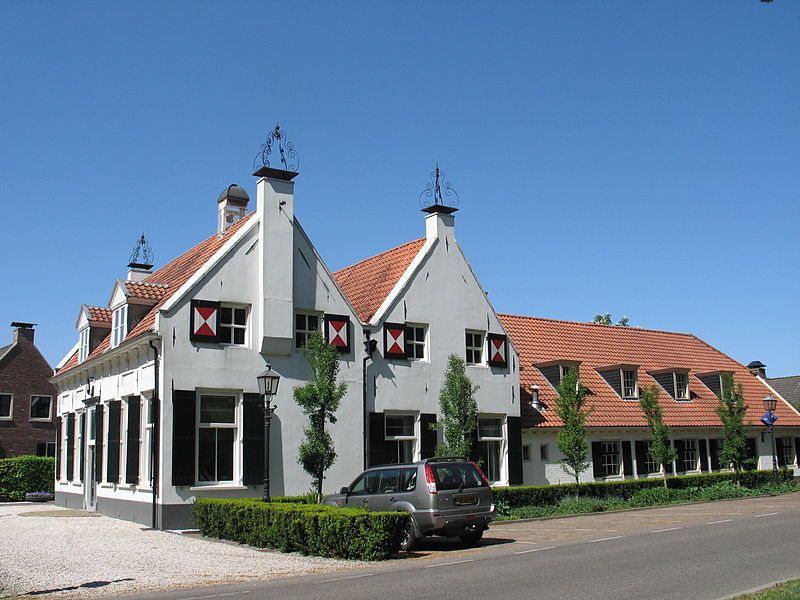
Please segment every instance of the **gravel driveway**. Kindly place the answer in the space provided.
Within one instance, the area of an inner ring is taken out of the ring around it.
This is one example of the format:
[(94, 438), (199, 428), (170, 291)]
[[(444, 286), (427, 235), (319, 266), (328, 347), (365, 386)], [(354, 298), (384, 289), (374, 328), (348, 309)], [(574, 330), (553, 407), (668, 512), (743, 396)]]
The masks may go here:
[(19, 595), (41, 596), (51, 594), (61, 597), (101, 597), (118, 594), (195, 585), (262, 580), (312, 573), (321, 573), (355, 568), (363, 563), (272, 552), (196, 536), (160, 531), (143, 531), (141, 525), (82, 511), (62, 509), (51, 504), (3, 503), (0, 507), (0, 597)]

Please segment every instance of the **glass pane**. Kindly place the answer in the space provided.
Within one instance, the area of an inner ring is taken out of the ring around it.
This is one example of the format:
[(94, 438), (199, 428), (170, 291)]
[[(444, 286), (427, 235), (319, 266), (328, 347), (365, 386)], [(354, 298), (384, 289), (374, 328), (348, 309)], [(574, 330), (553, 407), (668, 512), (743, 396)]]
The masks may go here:
[(243, 345), (245, 342), (245, 329), (239, 328), (233, 329), (233, 340), (234, 344)]
[(319, 329), (319, 317), (316, 315), (308, 315), (308, 331), (315, 331)]
[(401, 491), (412, 491), (416, 488), (417, 472), (417, 468), (410, 469), (403, 469), (401, 476)]
[(365, 492), (365, 486), (366, 480), (364, 476), (360, 475), (350, 486), (350, 493), (353, 495), (363, 495)]
[(198, 433), (198, 480), (202, 482), (215, 481), (215, 472), (216, 440), (215, 429), (201, 428)]
[(220, 310), (220, 323), (225, 324), (231, 324), (232, 320), (232, 309), (229, 307), (222, 307)]
[(242, 325), (242, 326), (246, 324), (246, 309), (242, 308), (235, 308), (234, 311), (234, 323), (238, 325)]
[(502, 427), (502, 419), (478, 419), (478, 430), (479, 438), (491, 437), (496, 438), (503, 438)]
[(306, 329), (305, 324), (306, 316), (302, 314), (296, 314), (295, 329), (298, 330), (304, 330)]
[(405, 440), (403, 441), (398, 441), (399, 446), (398, 451), (399, 449), (399, 463), (408, 463), (413, 462), (414, 440)]
[(296, 333), (295, 343), (295, 347), (298, 349), (302, 348), (306, 341), (305, 337), (306, 338), (305, 334), (301, 333)]
[(415, 358), (421, 359), (424, 358), (424, 345), (422, 344), (417, 344), (416, 347), (416, 351)]
[(4, 394), (0, 396), (0, 417), (9, 417), (11, 409), (11, 395)]
[(230, 428), (216, 429), (217, 435), (217, 481), (233, 481), (233, 476), (234, 451), (233, 449), (235, 429)]
[(414, 436), (414, 417), (410, 415), (394, 416), (387, 415), (385, 422), (386, 437), (407, 436)]
[(231, 396), (207, 396), (203, 395), (201, 399), (200, 421), (203, 423), (235, 423), (235, 397)]
[(231, 343), (231, 327), (226, 327), (221, 326), (218, 328), (219, 342), (222, 343)]
[(33, 396), (31, 401), (30, 418), (35, 418), (46, 419), (50, 417), (50, 398), (39, 396)]
[(487, 476), (490, 481), (500, 481), (500, 442), (487, 442), (488, 446), (487, 459)]
[(396, 493), (399, 488), (400, 469), (385, 469), (380, 471), (380, 479), (378, 493)]
[(474, 487), (485, 487), (483, 480), (473, 465), (466, 463), (443, 463), (434, 465), (434, 471), (437, 482), (438, 489), (443, 490), (450, 490), (457, 489), (463, 484), (465, 488)]

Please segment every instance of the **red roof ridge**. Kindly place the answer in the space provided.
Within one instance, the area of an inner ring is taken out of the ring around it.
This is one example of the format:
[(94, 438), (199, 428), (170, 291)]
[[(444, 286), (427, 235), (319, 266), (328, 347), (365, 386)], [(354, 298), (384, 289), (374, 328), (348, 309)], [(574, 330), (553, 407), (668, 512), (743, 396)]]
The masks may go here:
[(422, 242), (423, 242), (427, 239), (424, 237), (409, 241), (387, 250), (364, 259), (333, 272), (333, 275), (342, 274), (361, 265), (370, 261), (384, 256), (402, 249), (408, 246)]
[[(619, 331), (637, 331), (653, 333), (677, 335), (691, 337), (703, 341), (694, 334), (681, 332), (647, 328), (636, 326), (618, 326), (606, 325), (590, 322), (574, 321), (561, 319), (504, 313), (498, 313), (498, 317), (505, 317), (527, 319), (574, 325), (583, 325), (589, 327), (603, 327)], [(718, 350), (705, 342), (702, 342), (716, 350)]]

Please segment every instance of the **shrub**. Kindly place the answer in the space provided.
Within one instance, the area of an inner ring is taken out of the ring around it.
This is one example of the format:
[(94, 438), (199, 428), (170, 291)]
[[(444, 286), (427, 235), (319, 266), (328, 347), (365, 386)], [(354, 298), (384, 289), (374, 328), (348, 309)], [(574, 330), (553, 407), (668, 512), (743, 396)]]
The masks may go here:
[(54, 487), (55, 459), (51, 457), (20, 456), (10, 458), (0, 459), (0, 502), (24, 501), (26, 492), (48, 492), (53, 493)]
[(258, 547), (276, 548), (284, 552), (300, 552), (304, 554), (347, 559), (372, 560), (386, 559), (399, 550), (403, 531), (410, 517), (407, 513), (389, 512), (373, 512), (352, 508), (339, 508), (318, 504), (292, 503), (284, 501), (265, 503), (258, 499), (197, 499), (193, 506), (193, 519), (203, 535), (237, 542)]

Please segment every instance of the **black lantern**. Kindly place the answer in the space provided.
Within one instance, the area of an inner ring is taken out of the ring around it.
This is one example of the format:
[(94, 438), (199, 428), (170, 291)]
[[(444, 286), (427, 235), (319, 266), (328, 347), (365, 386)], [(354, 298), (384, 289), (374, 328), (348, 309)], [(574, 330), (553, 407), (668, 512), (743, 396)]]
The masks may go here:
[(266, 365), (267, 369), (257, 376), (260, 395), (270, 398), (276, 394), (280, 378), (280, 375), (271, 369), (269, 361)]
[(766, 411), (770, 412), (774, 411), (777, 405), (777, 400), (773, 397), (771, 395), (767, 395), (763, 400), (763, 404)]
[(763, 404), (769, 417), (768, 422), (769, 430), (771, 435), (772, 449), (773, 476), (773, 480), (777, 485), (778, 479), (778, 472), (777, 453), (774, 426), (777, 416), (774, 415), (774, 411), (777, 405), (777, 400), (769, 394), (763, 400)]
[(270, 500), (270, 479), (269, 468), (270, 428), (272, 415), (276, 408), (272, 403), (272, 399), (275, 395), (277, 391), (280, 378), (279, 374), (272, 370), (270, 363), (268, 361), (266, 365), (266, 370), (257, 376), (259, 391), (263, 398), (264, 426), (264, 471), (263, 484), (264, 488), (263, 493), (262, 500), (266, 502)]

